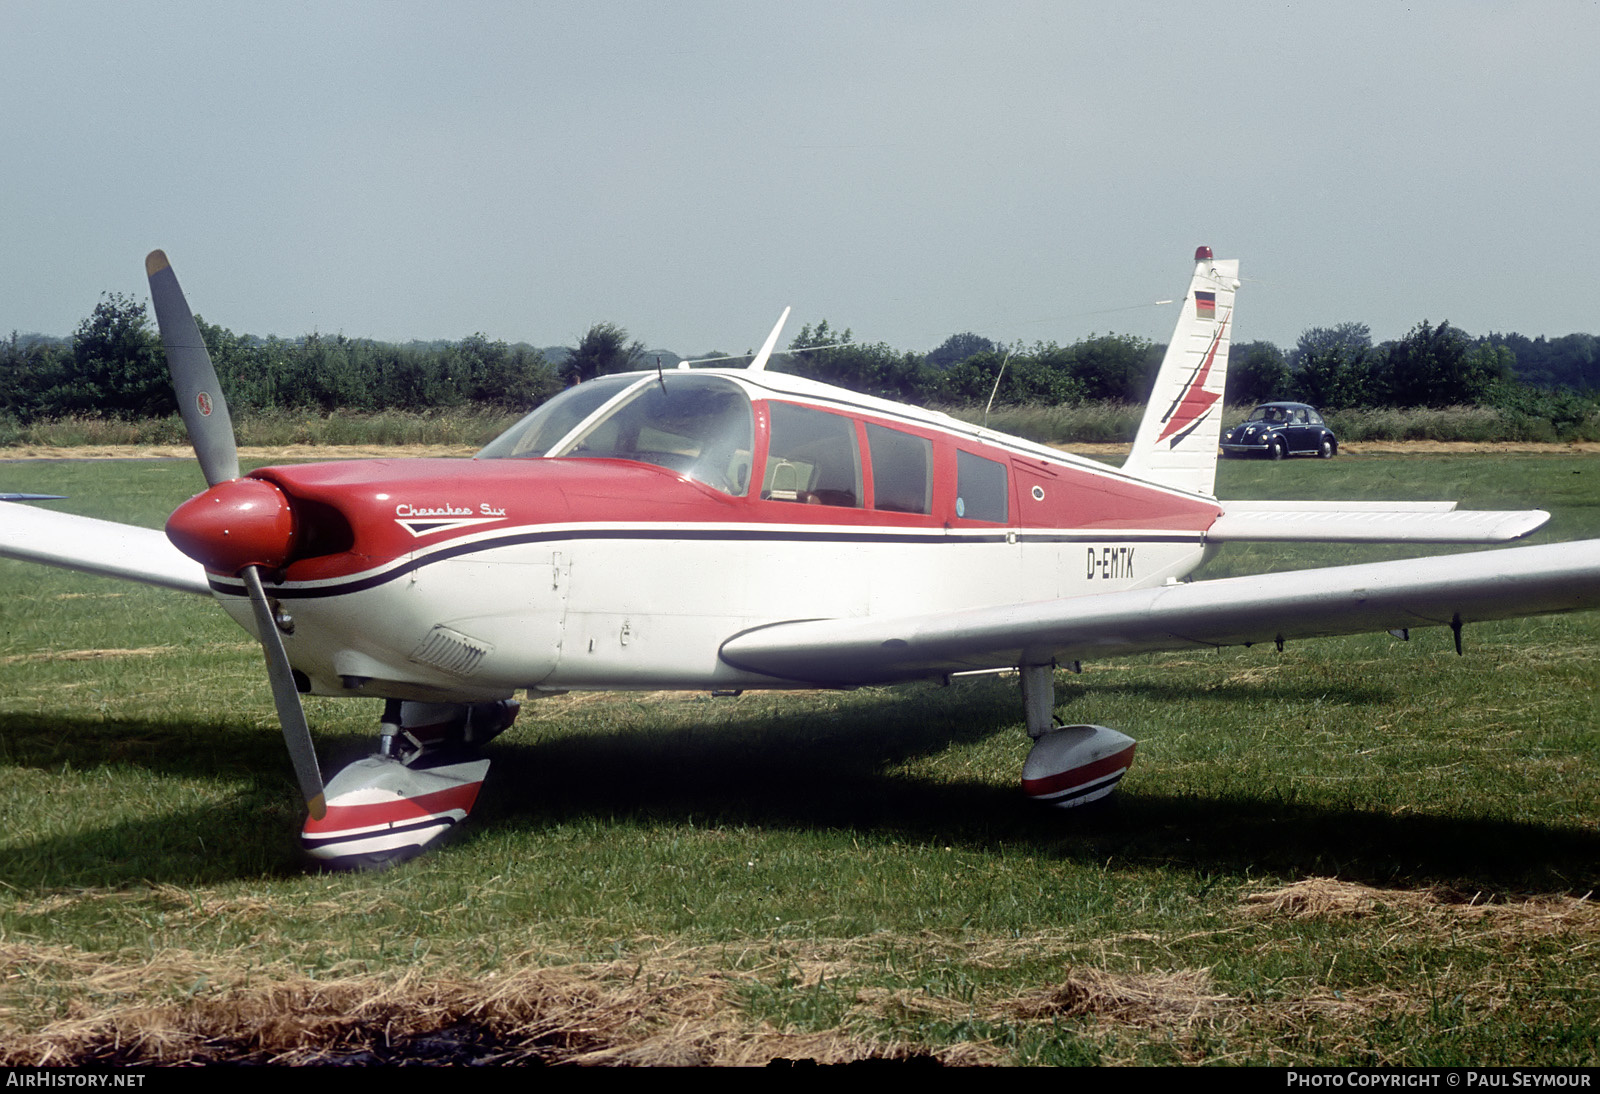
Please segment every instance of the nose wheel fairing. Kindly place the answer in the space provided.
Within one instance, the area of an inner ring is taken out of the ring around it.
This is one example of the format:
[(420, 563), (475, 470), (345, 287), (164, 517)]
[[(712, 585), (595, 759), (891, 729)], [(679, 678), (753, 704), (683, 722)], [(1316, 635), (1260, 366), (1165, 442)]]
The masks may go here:
[(308, 818), (302, 831), (302, 846), (310, 856), (333, 868), (378, 870), (416, 856), (449, 833), (471, 813), (491, 762), (476, 755), (476, 749), (511, 725), (520, 706), (512, 701), (472, 704), (423, 704), (391, 700), (386, 704), (378, 753), (345, 766), (325, 785), (326, 815)]
[(308, 818), (302, 833), (302, 846), (313, 857), (331, 866), (350, 868), (379, 868), (412, 858), (468, 817), (490, 764), (486, 759), (428, 767), (411, 767), (396, 759), (374, 756), (350, 764), (329, 781), (325, 790), (326, 812), (321, 820)]

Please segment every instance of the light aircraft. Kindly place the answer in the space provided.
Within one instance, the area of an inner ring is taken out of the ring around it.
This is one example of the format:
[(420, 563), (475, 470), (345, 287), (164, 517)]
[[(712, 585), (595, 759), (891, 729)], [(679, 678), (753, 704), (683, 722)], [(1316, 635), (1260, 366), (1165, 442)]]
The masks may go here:
[[(580, 690), (844, 687), (1017, 670), (1032, 748), (1022, 770), (1026, 792), (1063, 807), (1107, 796), (1131, 763), (1134, 741), (1107, 727), (1055, 724), (1054, 672), (1087, 658), (1435, 625), (1465, 622), (1600, 607), (1600, 540), (1197, 582), (1183, 580), (1224, 543), (1247, 541), (1494, 543), (1524, 537), (1549, 519), (1545, 512), (1457, 512), (1450, 503), (1227, 502), (1212, 493), (1239, 264), (1199, 249), (1182, 309), (1129, 458), (1118, 469), (926, 411), (768, 370), (787, 310), (748, 367), (656, 370), (596, 378), (546, 402), (471, 459), (377, 459), (263, 468), (241, 477), (226, 401), (173, 270), (160, 250), (146, 260), (153, 302), (186, 423), (210, 488), (180, 506), (163, 533), (11, 504), (0, 519), (0, 554), (211, 596), (262, 644), (279, 718), (309, 813), (301, 838), (311, 855), (337, 865), (379, 865), (415, 854), (468, 815), (489, 765), (481, 746), (516, 718), (514, 696)], [(324, 783), (298, 694), (382, 698), (377, 751)]]

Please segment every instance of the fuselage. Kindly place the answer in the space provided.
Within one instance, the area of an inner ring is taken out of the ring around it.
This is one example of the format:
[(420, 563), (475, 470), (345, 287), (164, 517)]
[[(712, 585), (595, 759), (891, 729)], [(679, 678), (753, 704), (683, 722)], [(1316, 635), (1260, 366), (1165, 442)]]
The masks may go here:
[[(568, 391), (471, 460), (371, 460), (264, 468), (251, 474), (284, 492), (297, 523), (292, 557), (266, 589), (280, 606), (289, 658), (314, 693), (463, 701), (506, 696), (515, 690), (663, 688), (730, 689), (805, 685), (736, 669), (718, 656), (723, 642), (752, 628), (796, 620), (895, 616), (1042, 601), (1160, 584), (1191, 572), (1205, 557), (1205, 531), (1221, 512), (1215, 500), (1149, 483), (1106, 466), (928, 412), (780, 374), (698, 369), (611, 377)], [(213, 572), (211, 586), (241, 625), (254, 627), (239, 579)]]

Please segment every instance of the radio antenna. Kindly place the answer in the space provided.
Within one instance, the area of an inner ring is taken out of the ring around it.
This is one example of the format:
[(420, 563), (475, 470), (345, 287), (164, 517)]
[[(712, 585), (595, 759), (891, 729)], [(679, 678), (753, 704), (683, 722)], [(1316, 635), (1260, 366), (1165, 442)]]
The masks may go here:
[(1006, 366), (1013, 351), (1009, 348), (1003, 359), (987, 404), (984, 411), (983, 428), (987, 429), (987, 422), (990, 410), (995, 399)]

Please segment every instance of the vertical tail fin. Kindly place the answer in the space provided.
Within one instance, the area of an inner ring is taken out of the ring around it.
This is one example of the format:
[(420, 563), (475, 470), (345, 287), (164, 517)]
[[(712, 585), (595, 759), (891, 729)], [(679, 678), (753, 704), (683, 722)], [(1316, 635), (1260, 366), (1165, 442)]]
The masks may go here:
[(1124, 469), (1161, 484), (1201, 494), (1213, 494), (1225, 381), (1236, 290), (1239, 286), (1237, 260), (1215, 260), (1209, 247), (1197, 249), (1195, 270), (1176, 325), (1156, 379), (1149, 402)]

